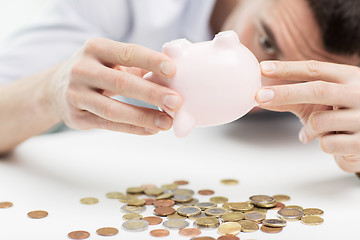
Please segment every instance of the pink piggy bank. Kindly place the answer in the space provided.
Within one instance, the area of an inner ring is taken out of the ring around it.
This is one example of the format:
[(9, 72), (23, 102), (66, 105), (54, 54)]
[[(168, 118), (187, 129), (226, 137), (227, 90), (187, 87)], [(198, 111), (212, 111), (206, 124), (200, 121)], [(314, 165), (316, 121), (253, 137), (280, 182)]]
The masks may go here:
[(180, 39), (164, 44), (163, 49), (163, 53), (173, 59), (177, 66), (177, 71), (173, 79), (162, 79), (158, 76), (150, 74), (146, 76), (146, 78), (175, 90), (182, 96), (183, 104), (179, 111), (175, 114), (173, 126), (174, 132), (177, 137), (185, 137), (192, 131), (195, 126), (215, 126), (231, 122), (243, 116), (257, 105), (255, 98), (256, 92), (261, 86), (261, 73), (258, 61), (251, 51), (241, 44), (236, 33), (232, 31), (226, 31), (216, 35), (213, 41), (197, 43), (192, 43), (185, 39)]

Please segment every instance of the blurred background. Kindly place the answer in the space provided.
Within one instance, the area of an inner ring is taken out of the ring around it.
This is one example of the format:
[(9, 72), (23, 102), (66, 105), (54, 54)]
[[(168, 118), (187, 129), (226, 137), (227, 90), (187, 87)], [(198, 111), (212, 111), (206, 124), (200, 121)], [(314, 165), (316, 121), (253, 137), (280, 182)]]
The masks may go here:
[(37, 19), (54, 0), (0, 0), (0, 48), (3, 48), (3, 42), (6, 37), (13, 33), (18, 29), (27, 24)]

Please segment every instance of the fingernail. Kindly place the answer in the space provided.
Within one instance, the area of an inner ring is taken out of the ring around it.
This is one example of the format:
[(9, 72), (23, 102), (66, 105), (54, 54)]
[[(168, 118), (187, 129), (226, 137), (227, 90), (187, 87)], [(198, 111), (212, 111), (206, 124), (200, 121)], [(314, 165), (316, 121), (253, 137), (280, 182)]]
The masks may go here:
[(273, 90), (271, 89), (260, 89), (258, 92), (257, 96), (259, 100), (263, 103), (265, 103), (270, 101), (274, 98), (274, 94), (275, 95)]
[(166, 95), (163, 100), (163, 103), (167, 108), (172, 109), (176, 109), (178, 105), (180, 102), (180, 98), (176, 95)]
[(276, 65), (275, 63), (271, 62), (261, 62), (261, 68), (262, 72), (266, 72), (269, 73), (275, 71)]
[(171, 118), (168, 116), (162, 115), (158, 117), (157, 118), (155, 122), (156, 126), (162, 129), (165, 129), (166, 130), (171, 128), (172, 122)]
[(162, 73), (166, 75), (170, 75), (174, 73), (176, 71), (176, 67), (175, 64), (169, 61), (165, 61), (160, 64), (160, 69)]
[(299, 139), (301, 142), (305, 144), (306, 142), (306, 136), (304, 130), (301, 130), (299, 134)]
[(145, 131), (151, 134), (155, 134), (159, 132), (158, 131), (153, 129), (147, 128), (145, 128)]

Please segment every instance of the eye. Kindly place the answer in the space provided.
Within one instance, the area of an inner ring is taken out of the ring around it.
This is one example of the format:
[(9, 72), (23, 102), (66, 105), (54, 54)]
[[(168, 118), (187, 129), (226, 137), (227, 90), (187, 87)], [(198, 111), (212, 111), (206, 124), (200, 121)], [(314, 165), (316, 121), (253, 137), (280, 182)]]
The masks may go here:
[(269, 56), (270, 54), (271, 56), (276, 54), (276, 51), (272, 43), (268, 38), (264, 36), (260, 36), (259, 42), (260, 40), (260, 44)]

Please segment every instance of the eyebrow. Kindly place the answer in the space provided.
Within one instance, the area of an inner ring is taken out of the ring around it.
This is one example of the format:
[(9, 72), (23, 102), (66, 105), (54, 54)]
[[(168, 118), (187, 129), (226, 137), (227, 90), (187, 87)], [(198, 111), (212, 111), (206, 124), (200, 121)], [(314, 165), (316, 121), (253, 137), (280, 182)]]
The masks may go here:
[(264, 21), (260, 21), (260, 25), (262, 29), (263, 29), (269, 40), (272, 44), (274, 48), (277, 52), (277, 53), (281, 54), (282, 52), (278, 45), (277, 40), (276, 42), (276, 38), (273, 32), (269, 26), (270, 25), (267, 25)]

